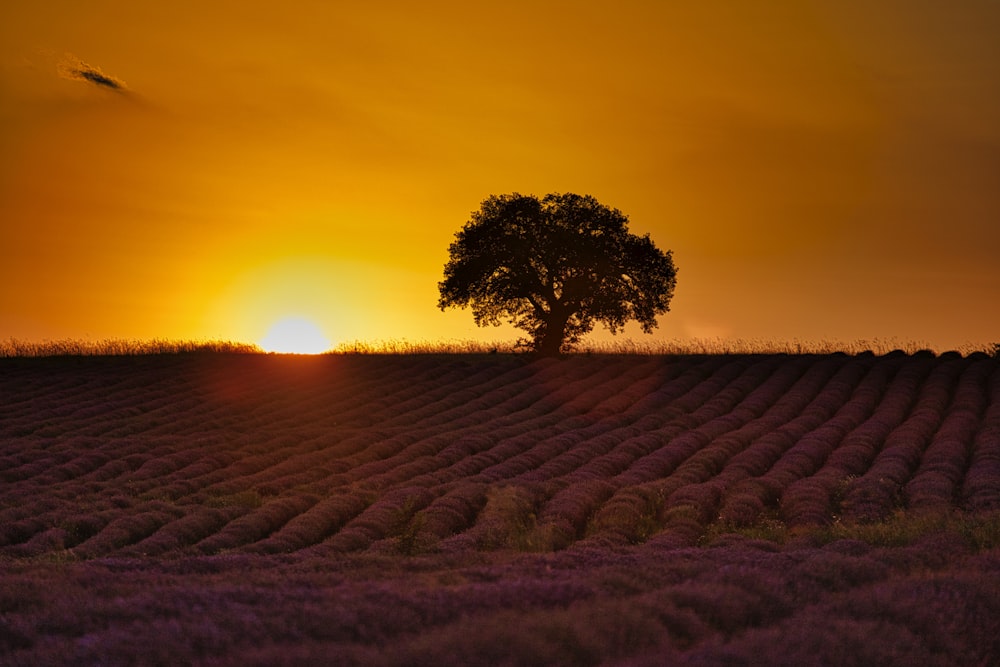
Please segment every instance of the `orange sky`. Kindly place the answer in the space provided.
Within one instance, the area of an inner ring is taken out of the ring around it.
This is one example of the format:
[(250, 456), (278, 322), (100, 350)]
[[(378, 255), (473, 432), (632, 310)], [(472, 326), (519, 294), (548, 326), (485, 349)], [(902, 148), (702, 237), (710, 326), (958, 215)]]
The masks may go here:
[(632, 230), (673, 251), (679, 271), (676, 296), (653, 339), (716, 336), (816, 341), (885, 338), (923, 342), (940, 349), (1000, 340), (1000, 107), (1000, 3), (991, 0), (952, 2), (520, 2), (176, 2), (7, 0), (0, 13), (0, 339), (217, 338), (256, 341), (283, 315), (309, 316), (334, 340), (513, 338), (508, 329), (476, 329), (469, 311), (438, 311), (437, 285), (453, 235), (487, 195), (511, 192), (589, 194), (629, 215)]

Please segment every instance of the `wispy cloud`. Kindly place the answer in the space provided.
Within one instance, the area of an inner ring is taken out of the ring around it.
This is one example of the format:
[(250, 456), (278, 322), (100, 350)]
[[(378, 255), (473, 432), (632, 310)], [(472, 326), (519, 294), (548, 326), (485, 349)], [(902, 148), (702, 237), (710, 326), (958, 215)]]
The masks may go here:
[(107, 74), (97, 67), (84, 62), (73, 54), (66, 54), (56, 67), (60, 77), (70, 80), (88, 82), (100, 87), (121, 92), (128, 90), (126, 83), (120, 79)]

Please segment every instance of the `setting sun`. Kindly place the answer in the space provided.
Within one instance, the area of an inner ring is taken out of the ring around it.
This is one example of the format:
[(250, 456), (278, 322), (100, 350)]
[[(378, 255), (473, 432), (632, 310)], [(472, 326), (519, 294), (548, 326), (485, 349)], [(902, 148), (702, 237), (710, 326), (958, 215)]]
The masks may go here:
[(288, 317), (278, 321), (271, 327), (266, 335), (258, 344), (267, 352), (302, 354), (319, 354), (328, 350), (331, 346), (330, 340), (323, 333), (318, 326), (308, 319), (301, 317)]

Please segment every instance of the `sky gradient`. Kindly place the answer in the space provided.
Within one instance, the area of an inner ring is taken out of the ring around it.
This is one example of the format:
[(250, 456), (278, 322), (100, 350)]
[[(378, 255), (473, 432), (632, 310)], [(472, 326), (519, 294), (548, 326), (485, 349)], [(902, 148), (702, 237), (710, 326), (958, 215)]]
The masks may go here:
[(153, 338), (260, 340), (275, 321), (288, 315), (313, 319), (333, 343), (362, 339), (512, 339), (513, 329), (477, 329), (469, 311), (438, 311), (437, 288), (453, 235), (490, 194), (586, 193), (630, 216), (632, 230), (673, 251), (679, 271), (675, 298), (652, 338), (629, 328), (636, 340), (721, 337), (803, 341), (881, 339), (922, 342), (939, 350), (1000, 340), (1000, 84), (1000, 3), (990, 0), (953, 2), (458, 2), (61, 2), (13, 0), (0, 7), (0, 339)]

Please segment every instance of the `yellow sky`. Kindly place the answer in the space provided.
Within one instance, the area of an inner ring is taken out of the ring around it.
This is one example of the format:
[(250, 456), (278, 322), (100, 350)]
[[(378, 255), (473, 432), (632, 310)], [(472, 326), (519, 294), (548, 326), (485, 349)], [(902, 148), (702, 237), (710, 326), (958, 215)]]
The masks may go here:
[(469, 311), (438, 311), (437, 286), (453, 235), (486, 196), (510, 192), (590, 194), (630, 216), (632, 230), (673, 251), (679, 271), (676, 297), (653, 338), (720, 336), (790, 340), (898, 338), (945, 348), (1000, 340), (1000, 261), (1000, 4), (990, 0), (954, 2), (467, 2), (62, 2), (8, 0), (0, 15), (0, 338), (220, 338), (256, 341), (282, 315), (312, 317), (331, 340), (512, 338), (511, 330), (476, 329)]

